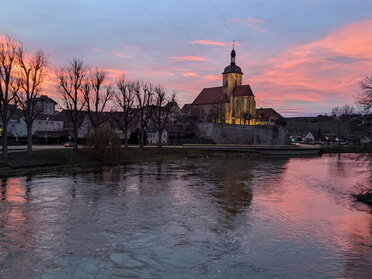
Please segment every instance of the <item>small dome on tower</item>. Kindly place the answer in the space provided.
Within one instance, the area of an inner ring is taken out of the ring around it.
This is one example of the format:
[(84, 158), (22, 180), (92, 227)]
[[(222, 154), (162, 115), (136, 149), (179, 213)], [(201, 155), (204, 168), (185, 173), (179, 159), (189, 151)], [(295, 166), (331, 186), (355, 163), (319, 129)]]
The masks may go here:
[(236, 65), (230, 65), (226, 67), (225, 68), (223, 74), (230, 73), (236, 73), (243, 74), (240, 67)]
[(243, 74), (240, 67), (235, 64), (235, 61), (236, 53), (234, 49), (234, 47), (231, 52), (231, 61), (230, 65), (226, 66), (223, 73), (221, 74), (232, 73), (236, 73)]

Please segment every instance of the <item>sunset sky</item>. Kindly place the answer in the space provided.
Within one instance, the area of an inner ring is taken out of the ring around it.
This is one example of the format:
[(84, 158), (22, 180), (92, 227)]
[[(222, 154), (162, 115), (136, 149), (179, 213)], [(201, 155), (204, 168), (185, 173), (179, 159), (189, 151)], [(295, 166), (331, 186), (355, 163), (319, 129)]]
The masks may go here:
[[(122, 74), (128, 79), (137, 79), (159, 84), (172, 91), (176, 91), (179, 104), (190, 103), (204, 87), (222, 86), (222, 71), (230, 62), (230, 52), (235, 39), (236, 61), (244, 73), (243, 84), (250, 84), (256, 97), (257, 107), (272, 107), (284, 116), (303, 116), (330, 113), (333, 107), (354, 103), (354, 97), (360, 90), (359, 82), (372, 73), (372, 0), (278, 0), (274, 1), (244, 0), (231, 1), (183, 0), (138, 0), (134, 1), (120, 0), (65, 0), (61, 1), (41, 0), (13, 0), (0, 3), (0, 36), (8, 35), (22, 42), (25, 49), (32, 52), (41, 49), (49, 55), (51, 72), (66, 64), (75, 57), (82, 58), (90, 67), (106, 69), (113, 81)], [(53, 98), (58, 97), (54, 86), (50, 86), (43, 92)]]

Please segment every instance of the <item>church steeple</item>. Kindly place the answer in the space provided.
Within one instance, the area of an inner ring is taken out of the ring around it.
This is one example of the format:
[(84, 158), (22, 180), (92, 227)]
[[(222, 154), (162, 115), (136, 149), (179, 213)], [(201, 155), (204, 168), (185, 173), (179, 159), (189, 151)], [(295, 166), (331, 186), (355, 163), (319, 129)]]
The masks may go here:
[(231, 52), (231, 65), (235, 65), (235, 61), (236, 53), (234, 49), (234, 45), (233, 48), (233, 50)]
[(243, 74), (240, 67), (236, 65), (235, 61), (236, 59), (236, 53), (233, 45), (233, 48), (230, 55), (231, 55), (231, 62), (229, 66), (225, 67), (224, 72), (221, 74), (234, 73)]

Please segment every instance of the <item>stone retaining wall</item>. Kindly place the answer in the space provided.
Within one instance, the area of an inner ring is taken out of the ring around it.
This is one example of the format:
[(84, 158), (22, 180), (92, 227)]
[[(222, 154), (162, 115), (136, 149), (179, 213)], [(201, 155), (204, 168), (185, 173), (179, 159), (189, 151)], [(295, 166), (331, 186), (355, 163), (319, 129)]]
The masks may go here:
[(289, 144), (289, 137), (287, 131), (285, 127), (277, 126), (253, 126), (231, 125), (226, 124), (206, 123), (200, 123), (197, 125), (198, 133), (198, 137), (205, 139), (210, 140), (217, 144), (244, 144), (267, 145), (282, 145)]

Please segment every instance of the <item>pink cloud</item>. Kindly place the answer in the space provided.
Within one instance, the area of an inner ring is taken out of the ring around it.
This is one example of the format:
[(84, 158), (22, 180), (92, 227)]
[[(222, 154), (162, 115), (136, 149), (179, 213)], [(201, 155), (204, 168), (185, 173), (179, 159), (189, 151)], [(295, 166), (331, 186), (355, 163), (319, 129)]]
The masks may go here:
[(128, 57), (124, 54), (117, 52), (111, 52), (112, 55), (119, 58), (125, 58)]
[[(279, 96), (288, 103), (291, 101), (300, 101), (318, 104), (328, 106), (330, 111), (332, 107), (341, 104), (353, 104), (353, 97), (358, 90), (359, 83), (371, 70), (370, 66), (372, 61), (372, 38), (370, 35), (370, 26), (372, 26), (372, 20), (368, 20), (360, 22), (347, 25), (331, 33), (327, 36), (321, 39), (293, 48), (289, 49), (285, 52), (267, 61), (263, 73), (251, 78), (260, 91), (265, 91), (264, 97), (262, 101), (266, 98), (273, 100), (275, 96)], [(257, 96), (259, 100), (263, 96)]]
[(198, 77), (198, 74), (194, 72), (185, 72), (181, 74), (183, 75), (181, 76), (188, 77)]
[(111, 68), (107, 68), (102, 70), (107, 73), (107, 78), (113, 81), (114, 81), (118, 78), (124, 75), (125, 77), (128, 73), (129, 72), (124, 70)]
[(211, 81), (221, 81), (222, 83), (222, 76), (220, 75), (213, 75), (209, 74), (211, 75), (207, 75), (201, 78), (204, 80)]
[(164, 70), (165, 71), (161, 70), (157, 70), (153, 71), (150, 71), (145, 74), (148, 76), (173, 76), (174, 74), (168, 71)]
[(204, 57), (198, 56), (178, 56), (176, 57), (170, 57), (173, 59), (169, 62), (187, 61), (210, 61), (210, 59)]
[[(222, 46), (231, 46), (231, 42), (216, 41), (204, 40), (194, 40), (196, 41), (192, 41), (191, 44), (200, 44), (205, 45)], [(236, 43), (236, 45), (240, 45), (238, 44)]]

